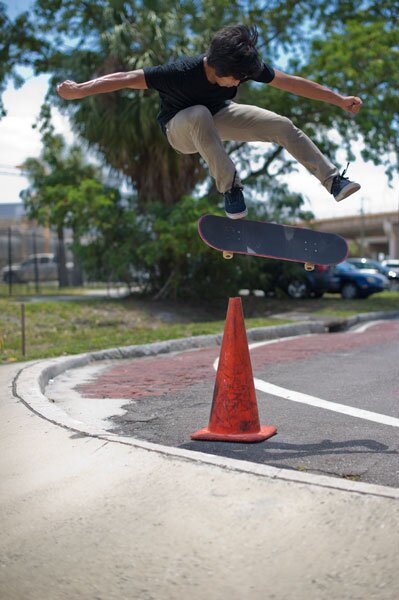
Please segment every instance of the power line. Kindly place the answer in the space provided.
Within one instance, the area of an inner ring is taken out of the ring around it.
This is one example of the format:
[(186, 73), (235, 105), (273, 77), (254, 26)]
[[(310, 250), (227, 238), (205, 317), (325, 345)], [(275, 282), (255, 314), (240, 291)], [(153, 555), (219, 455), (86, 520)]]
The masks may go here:
[(25, 177), (27, 176), (23, 173), (17, 173), (7, 172), (0, 169), (0, 176), (4, 176), (21, 177)]
[(2, 164), (0, 162), (0, 175), (10, 176), (17, 177), (26, 177), (26, 171), (21, 168), (23, 167), (18, 165), (14, 165)]

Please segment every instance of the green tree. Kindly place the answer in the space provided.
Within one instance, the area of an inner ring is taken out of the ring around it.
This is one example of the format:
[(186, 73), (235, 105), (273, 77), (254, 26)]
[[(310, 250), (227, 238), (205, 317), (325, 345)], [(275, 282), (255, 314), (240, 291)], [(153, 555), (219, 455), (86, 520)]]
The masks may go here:
[(45, 42), (41, 43), (34, 32), (34, 27), (25, 14), (20, 15), (13, 22), (8, 18), (5, 4), (0, 1), (0, 118), (4, 117), (6, 113), (2, 100), (2, 95), (9, 80), (13, 82), (16, 87), (22, 86), (24, 80), (18, 71), (18, 67), (23, 66), (31, 66), (33, 61), (38, 58), (38, 52), (43, 53), (48, 44)]
[(334, 3), (339, 16), (332, 9), (331, 2), (321, 2), (323, 13), (322, 23), (324, 28), (312, 41), (309, 52), (309, 63), (304, 72), (313, 74), (331, 86), (347, 90), (348, 95), (355, 93), (364, 99), (364, 107), (355, 120), (346, 121), (338, 120), (335, 125), (349, 149), (351, 141), (361, 136), (365, 143), (362, 153), (365, 160), (371, 160), (376, 164), (383, 164), (389, 177), (399, 170), (399, 26), (399, 3), (395, 0), (366, 1), (359, 3), (340, 0)]
[[(338, 108), (291, 95), (276, 89), (254, 87), (249, 89), (246, 100), (288, 116), (317, 143), (322, 150), (334, 161), (336, 150), (342, 145), (346, 150), (348, 160), (353, 160), (352, 146), (355, 141), (364, 140), (363, 158), (385, 166), (388, 177), (399, 170), (398, 140), (399, 136), (399, 89), (397, 84), (399, 77), (399, 3), (395, 0), (364, 0), (360, 3), (346, 0), (320, 0), (313, 4), (313, 10), (306, 21), (298, 21), (297, 33), (302, 32), (302, 43), (284, 44), (286, 51), (282, 70), (317, 81), (348, 95), (359, 95), (365, 104), (355, 119), (345, 114)], [(271, 163), (267, 155), (259, 170), (273, 176), (276, 171), (286, 172), (295, 167), (279, 148), (270, 149)], [(265, 185), (265, 178), (259, 177), (256, 185)], [(341, 136), (339, 142), (330, 132), (338, 132)], [(276, 64), (284, 58), (280, 55)], [(298, 2), (302, 6), (307, 3)]]
[[(213, 33), (222, 26), (240, 21), (257, 24), (264, 58), (290, 72), (316, 79), (340, 90), (365, 96), (365, 108), (355, 121), (338, 108), (303, 99), (263, 86), (247, 84), (241, 87), (239, 101), (252, 102), (290, 117), (302, 128), (333, 158), (337, 147), (329, 134), (333, 128), (344, 136), (349, 158), (351, 142), (362, 135), (366, 142), (365, 157), (386, 165), (388, 172), (397, 166), (391, 161), (398, 132), (398, 26), (398, 4), (393, 0), (364, 0), (360, 4), (343, 0), (277, 0), (244, 2), (237, 0), (114, 0), (59, 1), (36, 0), (33, 10), (5, 26), (15, 47), (25, 49), (11, 63), (6, 61), (4, 69), (10, 70), (22, 59), (32, 65), (36, 73), (51, 73), (50, 93), (53, 101), (69, 114), (75, 129), (90, 145), (101, 153), (107, 163), (130, 178), (142, 203), (157, 200), (170, 205), (205, 180), (207, 173), (197, 155), (178, 156), (168, 145), (155, 121), (159, 98), (151, 91), (126, 91), (93, 97), (67, 105), (53, 95), (55, 83), (68, 77), (81, 81), (114, 71), (133, 69), (174, 59), (182, 53), (191, 54), (204, 51)], [(266, 195), (279, 184), (277, 174), (289, 173), (296, 165), (281, 149), (271, 146), (265, 150), (253, 170), (253, 149), (247, 145), (230, 144), (229, 149), (246, 174), (246, 182)]]
[[(236, 0), (204, 0), (197, 2), (190, 0), (130, 0), (123, 1), (99, 0), (51, 2), (44, 0), (36, 0), (33, 11), (20, 17), (29, 31), (34, 28), (36, 46), (43, 44), (43, 55), (33, 54), (31, 63), (36, 73), (46, 72), (52, 75), (50, 93), (53, 101), (69, 114), (75, 129), (90, 145), (102, 154), (107, 163), (130, 178), (137, 192), (140, 202), (159, 200), (170, 205), (184, 195), (191, 193), (197, 184), (204, 181), (208, 173), (197, 155), (178, 155), (167, 143), (156, 122), (159, 95), (149, 90), (139, 92), (130, 90), (92, 97), (80, 102), (66, 104), (53, 94), (55, 83), (68, 77), (81, 81), (114, 71), (139, 68), (147, 65), (163, 63), (185, 53), (191, 54), (204, 51), (213, 33), (223, 25), (240, 21), (257, 22), (262, 34), (265, 53), (275, 55), (287, 44), (298, 45), (300, 38), (299, 24), (303, 22), (314, 2), (275, 1), (270, 3), (266, 12), (262, 2), (244, 4)], [(270, 185), (270, 173), (265, 167), (256, 175)], [(243, 88), (241, 100), (246, 101), (248, 92)], [(272, 155), (267, 153), (266, 162), (270, 164)]]
[[(290, 117), (334, 160), (338, 144), (330, 131), (339, 131), (344, 141), (349, 159), (353, 141), (362, 137), (366, 143), (364, 156), (385, 165), (388, 174), (397, 169), (398, 141), (398, 3), (394, 0), (363, 0), (359, 3), (342, 0), (280, 0), (243, 2), (239, 0), (120, 0), (36, 0), (32, 11), (19, 16), (15, 22), (3, 21), (12, 60), (5, 60), (0, 81), (16, 70), (18, 64), (31, 65), (35, 73), (50, 73), (49, 99), (69, 115), (75, 131), (117, 171), (129, 177), (138, 196), (134, 216), (131, 208), (114, 199), (120, 210), (118, 220), (108, 219), (103, 228), (97, 223), (97, 242), (93, 238), (84, 250), (95, 264), (94, 244), (105, 261), (105, 249), (112, 247), (126, 256), (133, 231), (144, 248), (134, 256), (143, 267), (151, 271), (151, 284), (153, 293), (178, 294), (180, 289), (194, 289), (199, 281), (207, 282), (211, 268), (218, 270), (194, 243), (189, 251), (185, 234), (194, 235), (193, 214), (186, 215), (173, 205), (181, 198), (190, 197), (198, 184), (206, 181), (207, 171), (197, 155), (181, 156), (169, 148), (156, 123), (158, 96), (152, 92), (126, 90), (66, 104), (54, 94), (55, 83), (67, 78), (83, 81), (113, 71), (134, 69), (171, 60), (183, 53), (193, 54), (204, 51), (213, 33), (223, 25), (239, 22), (256, 23), (260, 33), (260, 47), (265, 60), (286, 71), (317, 80), (344, 93), (360, 95), (366, 104), (355, 120), (338, 108), (297, 97), (266, 86), (247, 83), (240, 87), (238, 101), (259, 105)], [(249, 189), (269, 200), (262, 208), (265, 218), (290, 221), (301, 215), (302, 198), (281, 185), (279, 176), (295, 170), (295, 162), (279, 147), (270, 145), (260, 150), (247, 144), (231, 143), (227, 148), (237, 163)], [(208, 177), (209, 198), (214, 204), (219, 197)], [(233, 281), (238, 267), (222, 265)], [(112, 237), (109, 223), (120, 233), (119, 240)], [(183, 232), (179, 230), (177, 218), (187, 225)], [(175, 237), (166, 233), (172, 226), (176, 231)], [(120, 220), (130, 225), (119, 229)], [(187, 200), (180, 204), (187, 210)], [(240, 276), (250, 271), (242, 268)], [(177, 255), (180, 247), (184, 256)]]
[(67, 227), (72, 229), (76, 247), (81, 234), (90, 229), (100, 209), (112, 207), (117, 190), (107, 190), (100, 180), (100, 173), (97, 166), (87, 163), (81, 147), (77, 145), (67, 146), (62, 136), (55, 134), (50, 119), (49, 107), (43, 107), (41, 128), (43, 148), (40, 157), (29, 157), (21, 164), (30, 184), (21, 194), (28, 216), (43, 225), (54, 227), (57, 233), (58, 241), (59, 279), (60, 288), (68, 285), (65, 255), (64, 232)]
[(90, 280), (112, 282), (121, 281), (130, 286), (134, 284), (150, 284), (147, 279), (148, 272), (143, 270), (138, 253), (139, 247), (148, 239), (148, 232), (142, 225), (142, 219), (138, 216), (136, 204), (133, 197), (128, 198), (122, 197), (118, 190), (110, 188), (105, 188), (103, 184), (92, 179), (82, 180), (80, 185), (71, 189), (69, 198), (73, 208), (73, 219), (76, 233), (74, 247), (75, 254), (80, 258), (85, 273)]

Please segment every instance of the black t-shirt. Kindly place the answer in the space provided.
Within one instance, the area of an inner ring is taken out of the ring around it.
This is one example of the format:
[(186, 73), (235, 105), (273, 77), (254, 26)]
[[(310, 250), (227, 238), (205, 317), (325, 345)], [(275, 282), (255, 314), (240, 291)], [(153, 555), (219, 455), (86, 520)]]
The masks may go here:
[[(161, 100), (160, 111), (157, 118), (164, 132), (167, 123), (180, 111), (193, 105), (205, 105), (213, 115), (226, 106), (235, 96), (237, 92), (237, 87), (225, 87), (210, 83), (206, 76), (203, 61), (205, 54), (192, 57), (184, 57), (173, 63), (144, 68), (144, 74), (148, 88), (158, 90)], [(262, 70), (256, 78), (247, 78), (257, 82), (270, 83), (274, 78), (275, 74), (273, 68), (264, 62)]]

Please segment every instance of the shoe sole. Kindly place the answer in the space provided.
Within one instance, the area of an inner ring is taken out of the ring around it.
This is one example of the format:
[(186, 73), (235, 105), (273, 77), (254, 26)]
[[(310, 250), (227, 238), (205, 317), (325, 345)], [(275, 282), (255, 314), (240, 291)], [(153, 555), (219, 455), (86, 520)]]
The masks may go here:
[(243, 218), (248, 215), (248, 211), (246, 208), (245, 211), (238, 213), (227, 213), (229, 212), (225, 211), (226, 216), (231, 219), (239, 219)]
[(356, 183), (350, 183), (341, 190), (341, 191), (335, 199), (338, 203), (339, 202), (356, 192), (361, 188), (360, 184)]

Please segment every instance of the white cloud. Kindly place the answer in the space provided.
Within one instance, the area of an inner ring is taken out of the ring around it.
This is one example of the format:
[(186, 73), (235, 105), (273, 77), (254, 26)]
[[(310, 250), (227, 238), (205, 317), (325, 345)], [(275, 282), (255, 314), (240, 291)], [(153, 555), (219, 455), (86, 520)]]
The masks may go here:
[[(383, 166), (376, 166), (369, 162), (364, 162), (360, 156), (360, 147), (354, 150), (357, 159), (352, 162), (346, 175), (350, 179), (359, 183), (363, 187), (356, 193), (337, 204), (334, 199), (304, 167), (298, 164), (298, 172), (285, 178), (291, 189), (303, 194), (307, 200), (305, 208), (311, 210), (317, 218), (331, 218), (359, 214), (362, 209), (367, 213), (377, 213), (398, 210), (399, 198), (399, 176), (395, 177), (390, 188)], [(345, 168), (346, 164), (344, 161), (339, 164)]]
[[(29, 156), (38, 156), (41, 149), (40, 134), (37, 129), (31, 128), (38, 116), (46, 93), (48, 82), (48, 76), (31, 77), (18, 91), (10, 84), (2, 97), (8, 115), (0, 121), (0, 203), (19, 202), (19, 194), (21, 190), (27, 187), (28, 183), (27, 179), (19, 175), (15, 167), (19, 165)], [(54, 124), (57, 131), (65, 136), (69, 143), (73, 137), (68, 120), (54, 109)], [(15, 175), (4, 174), (9, 173), (15, 173)]]

